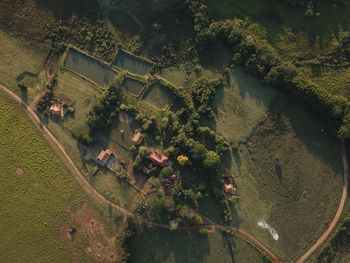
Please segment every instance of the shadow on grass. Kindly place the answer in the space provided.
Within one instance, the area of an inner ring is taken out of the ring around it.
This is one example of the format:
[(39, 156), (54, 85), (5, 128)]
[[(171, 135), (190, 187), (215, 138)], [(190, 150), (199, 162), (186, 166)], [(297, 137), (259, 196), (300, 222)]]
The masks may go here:
[(139, 262), (146, 262), (161, 263), (166, 262), (170, 257), (175, 260), (170, 262), (183, 263), (197, 263), (206, 262), (206, 259), (210, 252), (210, 247), (208, 237), (207, 235), (200, 235), (196, 233), (186, 232), (172, 232), (167, 230), (159, 229), (155, 230), (143, 229), (139, 233), (132, 241), (130, 262), (134, 263)]

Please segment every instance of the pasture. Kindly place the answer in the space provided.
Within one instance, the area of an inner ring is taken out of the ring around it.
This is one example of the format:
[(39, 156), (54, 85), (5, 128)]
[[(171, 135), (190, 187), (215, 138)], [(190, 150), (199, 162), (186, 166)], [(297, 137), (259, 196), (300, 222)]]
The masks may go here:
[[(2, 171), (0, 178), (0, 187), (2, 194), (0, 216), (0, 248), (1, 252), (0, 257), (0, 262), (26, 262), (29, 257), (32, 262), (71, 262), (78, 257), (80, 262), (94, 262), (93, 258), (88, 256), (85, 251), (88, 243), (83, 225), (77, 224), (77, 234), (73, 242), (68, 239), (67, 230), (74, 221), (73, 215), (79, 211), (83, 205), (90, 207), (98, 220), (104, 223), (111, 220), (107, 216), (114, 216), (114, 211), (109, 214), (106, 207), (93, 201), (82, 191), (73, 178), (58, 160), (52, 151), (21, 110), (1, 95), (0, 100), (0, 144), (2, 145), (0, 155), (0, 164)], [(103, 226), (108, 236), (116, 229), (113, 222)]]
[[(240, 199), (232, 209), (234, 224), (247, 230), (268, 245), (286, 262), (291, 262), (323, 232), (336, 211), (341, 193), (342, 185), (342, 169), (340, 143), (331, 136), (320, 120), (304, 106), (293, 100), (288, 100), (280, 96), (273, 101), (267, 119), (258, 126), (252, 134), (246, 145), (242, 145), (233, 156), (232, 170), (239, 188)], [(276, 241), (268, 230), (259, 227), (258, 221), (264, 221), (272, 227), (277, 233), (279, 237)]]
[(214, 106), (215, 118), (211, 125), (220, 134), (221, 134), (230, 141), (236, 141), (243, 140), (257, 126), (259, 122), (266, 118), (269, 105), (276, 93), (276, 90), (267, 87), (263, 87), (260, 81), (239, 67), (235, 67), (228, 73), (229, 77), (227, 82), (223, 88), (217, 91), (214, 100)]

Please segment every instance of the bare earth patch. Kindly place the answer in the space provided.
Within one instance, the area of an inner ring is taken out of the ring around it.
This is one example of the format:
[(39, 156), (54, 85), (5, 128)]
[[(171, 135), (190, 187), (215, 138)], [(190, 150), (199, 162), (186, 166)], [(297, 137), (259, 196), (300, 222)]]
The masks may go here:
[(16, 174), (18, 175), (22, 175), (24, 173), (23, 169), (19, 168), (16, 169)]
[[(103, 224), (102, 224), (98, 218), (89, 207), (84, 207), (78, 212), (72, 215), (73, 220), (72, 224), (66, 227), (65, 231), (68, 237), (72, 239), (72, 242), (80, 242), (76, 240), (82, 237), (85, 239), (87, 246), (85, 250), (87, 255), (94, 258), (98, 260), (109, 262), (115, 262), (117, 257), (117, 249), (115, 243), (115, 236), (110, 236), (107, 234)], [(72, 234), (72, 237), (69, 233), (69, 229), (71, 229), (74, 228), (76, 233)]]

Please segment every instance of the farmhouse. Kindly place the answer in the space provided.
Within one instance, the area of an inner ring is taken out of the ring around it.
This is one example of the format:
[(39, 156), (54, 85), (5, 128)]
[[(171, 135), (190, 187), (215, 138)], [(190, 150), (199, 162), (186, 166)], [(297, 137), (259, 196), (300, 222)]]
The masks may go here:
[(143, 138), (139, 130), (136, 130), (131, 139), (132, 141), (133, 142), (137, 145), (141, 144), (143, 140)]
[(155, 150), (150, 153), (149, 158), (150, 160), (158, 165), (163, 167), (167, 165), (168, 159), (168, 157), (163, 154), (160, 150)]
[(57, 103), (56, 103), (52, 105), (51, 106), (49, 110), (50, 112), (53, 116), (63, 117), (62, 118), (64, 117), (64, 113), (63, 106), (61, 104)]
[(61, 104), (63, 103), (54, 103), (56, 104), (52, 104), (49, 110), (52, 115), (54, 116), (61, 117), (63, 119), (68, 112), (74, 113), (73, 112), (76, 110), (72, 107), (65, 107)]
[(227, 194), (233, 195), (236, 194), (237, 189), (236, 188), (233, 184), (229, 183), (225, 183), (224, 186), (224, 193)]
[(102, 150), (99, 155), (98, 155), (96, 160), (98, 164), (102, 165), (100, 166), (105, 166), (106, 164), (113, 154), (113, 152), (109, 149), (105, 149), (107, 150)]

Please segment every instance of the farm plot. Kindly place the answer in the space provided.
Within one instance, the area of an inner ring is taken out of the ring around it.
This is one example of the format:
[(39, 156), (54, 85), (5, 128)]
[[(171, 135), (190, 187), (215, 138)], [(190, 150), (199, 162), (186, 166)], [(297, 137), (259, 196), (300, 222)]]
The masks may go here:
[(130, 78), (126, 77), (123, 82), (122, 87), (128, 92), (136, 96), (140, 96), (139, 95), (142, 91), (145, 85), (144, 83), (135, 79)]
[(154, 82), (147, 88), (142, 96), (143, 100), (144, 100), (153, 106), (158, 109), (163, 109), (172, 103), (172, 96), (171, 92), (168, 87), (167, 87), (159, 82)]
[(148, 73), (153, 69), (154, 65), (154, 64), (150, 62), (135, 56), (124, 51), (120, 49), (115, 60), (114, 65), (124, 70), (127, 70), (133, 73), (141, 75), (144, 75)]
[(326, 128), (315, 118), (315, 114), (296, 101), (284, 99), (281, 95), (271, 103), (270, 112), (267, 119), (257, 127), (250, 138), (247, 145), (240, 147), (239, 151), (233, 155), (232, 172), (235, 176), (239, 191), (240, 199), (232, 209), (234, 224), (247, 230), (268, 245), (286, 262), (291, 262), (310, 244), (316, 240), (324, 230), (333, 216), (338, 205), (342, 187), (342, 173), (341, 154), (339, 143), (327, 134)]
[(68, 52), (68, 55), (64, 65), (64, 67), (74, 72), (75, 72), (89, 80), (90, 80), (98, 85), (107, 85), (113, 81), (118, 74), (97, 60), (89, 56), (74, 49), (70, 48)]
[[(208, 263), (221, 262), (239, 262), (264, 263), (264, 257), (252, 246), (237, 238), (229, 236), (229, 242), (219, 233), (200, 234), (193, 232), (171, 232), (167, 230), (160, 230), (154, 231), (147, 229), (143, 229), (132, 241), (130, 262), (135, 263), (144, 263), (149, 262), (160, 263), (191, 262), (202, 263)], [(230, 245), (232, 249), (232, 255), (230, 254)]]
[[(86, 252), (88, 241), (79, 225), (74, 241), (68, 240), (67, 231), (74, 221), (72, 215), (79, 211), (83, 205), (95, 207), (95, 203), (90, 200), (73, 178), (58, 160), (46, 143), (23, 113), (14, 105), (0, 95), (0, 144), (2, 145), (0, 153), (0, 164), (2, 171), (0, 178), (0, 187), (2, 194), (0, 216), (0, 241), (1, 247), (0, 262), (27, 262), (29, 257), (32, 262), (71, 262), (78, 256), (82, 262), (93, 262), (93, 258), (89, 257)], [(99, 210), (94, 212), (108, 213), (105, 206), (98, 204)], [(113, 230), (113, 223), (107, 226), (108, 230), (110, 225)], [(114, 231), (108, 231), (108, 236)]]

